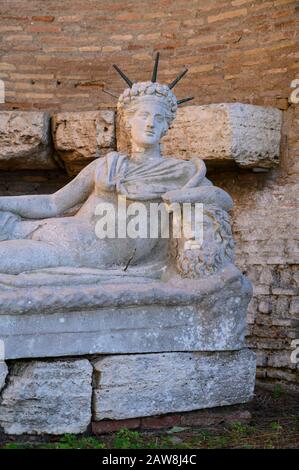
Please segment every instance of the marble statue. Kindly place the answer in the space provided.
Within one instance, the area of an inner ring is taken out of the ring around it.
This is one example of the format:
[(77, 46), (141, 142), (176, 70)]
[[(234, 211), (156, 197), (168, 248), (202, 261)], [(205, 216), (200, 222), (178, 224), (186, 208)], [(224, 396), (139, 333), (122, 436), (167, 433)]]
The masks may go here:
[[(119, 97), (117, 108), (121, 131), (127, 134), (130, 145), (129, 153), (113, 151), (89, 164), (66, 186), (51, 195), (15, 196), (0, 197), (0, 349), (2, 344), (2, 363), (0, 355), (0, 427), (10, 434), (58, 434), (84, 432), (90, 420), (125, 419), (186, 411), (245, 402), (252, 398), (255, 378), (255, 355), (245, 347), (246, 312), (252, 293), (251, 284), (233, 263), (234, 247), (229, 216), (233, 201), (226, 192), (214, 186), (206, 177), (206, 167), (199, 154), (190, 160), (161, 156), (160, 141), (174, 120), (178, 105), (188, 99), (177, 101), (172, 89), (185, 72), (169, 85), (157, 83), (158, 54), (151, 81), (133, 83), (116, 67), (129, 86)], [(164, 219), (155, 237), (119, 236), (99, 237), (99, 224), (105, 216), (108, 224), (115, 217), (118, 230), (121, 226), (120, 202), (126, 206), (129, 222), (135, 221), (133, 208), (138, 204), (146, 209), (142, 229), (151, 225), (151, 204), (164, 205), (174, 230), (176, 226), (175, 209), (183, 210), (185, 203), (196, 210), (198, 203), (202, 209), (202, 240), (196, 236), (196, 218), (191, 217), (189, 230), (176, 237), (173, 229), (168, 237), (163, 237)], [(9, 371), (3, 360), (17, 361)]]
[[(158, 276), (169, 265), (176, 264), (176, 272), (187, 277), (199, 277), (213, 273), (233, 258), (233, 244), (228, 216), (232, 203), (230, 196), (219, 188), (215, 188), (205, 176), (206, 170), (204, 163), (197, 154), (191, 162), (173, 157), (164, 158), (160, 151), (160, 140), (164, 136), (175, 117), (178, 105), (190, 99), (177, 100), (172, 90), (185, 71), (169, 86), (156, 82), (158, 61), (157, 55), (152, 81), (133, 83), (115, 66), (130, 86), (120, 96), (118, 102), (118, 113), (123, 130), (128, 134), (131, 146), (131, 155), (110, 152), (105, 158), (97, 159), (84, 168), (71, 182), (54, 194), (44, 195), (0, 197), (1, 240), (0, 245), (0, 273), (15, 274), (49, 268), (65, 267), (74, 268), (89, 268), (130, 274), (144, 266), (144, 272), (153, 272), (152, 265)], [(160, 238), (112, 238), (101, 239), (97, 236), (95, 228), (97, 220), (96, 209), (99, 203), (110, 202), (116, 207), (118, 195), (126, 196), (128, 206), (133, 201), (141, 201), (145, 204), (155, 201), (168, 203), (199, 202), (204, 204), (204, 240), (202, 246), (197, 248), (189, 244), (186, 250), (185, 239), (167, 240)], [(73, 208), (73, 215), (65, 214)]]

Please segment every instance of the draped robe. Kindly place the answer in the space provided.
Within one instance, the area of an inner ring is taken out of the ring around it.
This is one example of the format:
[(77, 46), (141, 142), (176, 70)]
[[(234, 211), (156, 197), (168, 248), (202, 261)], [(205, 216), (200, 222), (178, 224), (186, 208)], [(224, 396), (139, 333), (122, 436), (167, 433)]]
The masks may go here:
[(106, 191), (111, 192), (115, 191), (120, 194), (125, 196), (129, 199), (142, 201), (160, 199), (162, 195), (169, 191), (193, 188), (201, 184), (208, 185), (208, 181), (205, 177), (206, 170), (205, 165), (202, 160), (192, 161), (188, 161), (172, 158), (156, 158), (143, 163), (138, 164), (133, 162), (125, 155), (119, 154), (116, 152), (110, 152), (103, 160), (97, 168), (95, 172), (95, 180), (96, 192)]

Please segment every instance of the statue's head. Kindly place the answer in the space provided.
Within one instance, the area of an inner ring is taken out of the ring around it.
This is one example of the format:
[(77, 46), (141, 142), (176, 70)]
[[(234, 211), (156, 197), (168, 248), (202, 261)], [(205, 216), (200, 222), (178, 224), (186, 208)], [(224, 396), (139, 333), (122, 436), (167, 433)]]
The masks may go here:
[(119, 121), (121, 125), (125, 129), (130, 141), (142, 146), (148, 146), (157, 145), (162, 137), (166, 134), (170, 126), (176, 115), (178, 105), (193, 98), (187, 98), (177, 101), (172, 89), (180, 79), (188, 72), (186, 68), (170, 85), (162, 84), (156, 82), (159, 57), (159, 53), (157, 53), (151, 81), (141, 82), (132, 82), (115, 64), (114, 67), (126, 82), (130, 86), (120, 96), (118, 101), (117, 108)]
[(148, 146), (157, 144), (160, 140), (167, 132), (170, 125), (175, 117), (177, 109), (177, 101), (173, 92), (169, 89), (167, 85), (163, 85), (156, 82), (140, 82), (132, 84), (132, 88), (127, 89), (120, 95), (118, 103), (118, 111), (121, 121), (130, 137), (136, 144)]

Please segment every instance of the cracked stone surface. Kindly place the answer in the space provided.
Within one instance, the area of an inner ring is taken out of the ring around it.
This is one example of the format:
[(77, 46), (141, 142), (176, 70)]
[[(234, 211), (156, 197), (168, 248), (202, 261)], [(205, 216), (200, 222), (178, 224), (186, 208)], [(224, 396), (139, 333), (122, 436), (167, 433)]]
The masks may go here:
[(99, 111), (73, 112), (56, 113), (52, 119), (52, 132), (55, 149), (59, 157), (64, 163), (69, 174), (76, 174), (88, 163), (93, 159), (105, 155), (109, 150), (113, 150), (115, 146), (115, 115), (114, 111), (108, 110), (101, 110)]
[(81, 433), (85, 431), (91, 419), (92, 367), (88, 360), (84, 359), (76, 360), (40, 361), (24, 362), (18, 362), (13, 365), (8, 380), (7, 386), (3, 392), (0, 404), (0, 424), (6, 434), (52, 434)]
[(0, 111), (0, 170), (19, 170), (56, 169), (57, 165), (52, 157), (53, 151), (51, 140), (50, 123), (50, 116), (46, 113), (40, 112), (18, 111)]
[(178, 110), (176, 119), (172, 127), (162, 141), (163, 145), (164, 155), (170, 156), (175, 155), (183, 159), (200, 158), (211, 163), (223, 163), (236, 162), (240, 167), (247, 168), (253, 167), (268, 168), (276, 167), (279, 163), (282, 117), (282, 112), (275, 108), (238, 103), (225, 104), (221, 103), (201, 106), (187, 106)]
[(252, 399), (255, 379), (255, 354), (247, 349), (233, 352), (189, 353), (178, 352), (159, 354), (148, 354), (109, 356), (99, 359), (95, 364), (95, 386), (93, 399), (94, 411), (93, 420), (112, 419), (124, 419), (214, 407), (246, 402)]

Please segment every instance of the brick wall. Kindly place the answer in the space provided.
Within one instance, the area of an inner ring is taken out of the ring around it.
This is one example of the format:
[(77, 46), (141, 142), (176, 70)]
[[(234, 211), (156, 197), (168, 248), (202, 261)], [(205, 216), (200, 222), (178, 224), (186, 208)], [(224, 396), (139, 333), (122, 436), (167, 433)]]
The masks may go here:
[(6, 108), (37, 109), (95, 109), (99, 107), (114, 106), (114, 99), (100, 91), (105, 85), (119, 94), (125, 85), (112, 68), (112, 63), (116, 63), (134, 79), (143, 80), (149, 78), (152, 67), (153, 53), (158, 50), (162, 53), (159, 80), (170, 81), (184, 65), (189, 67), (188, 76), (175, 88), (179, 97), (196, 96), (194, 104), (239, 101), (255, 104), (271, 105), (286, 108), (290, 82), (298, 70), (298, 24), (299, 2), (288, 0), (256, 1), (236, 0), (229, 1), (189, 0), (137, 0), (129, 2), (114, 0), (34, 0), (0, 0), (0, 78), (4, 79), (7, 87), (7, 99)]
[(237, 265), (252, 281), (254, 294), (248, 310), (248, 345), (256, 350), (258, 369), (257, 377), (270, 384), (278, 380), (298, 386), (298, 367), (290, 361), (291, 341), (299, 337), (299, 257), (298, 242), (299, 238), (298, 219), (298, 197), (299, 187), (298, 178), (288, 177), (273, 171), (266, 174), (249, 174), (245, 172), (224, 173), (210, 176), (214, 183), (229, 191), (233, 198), (235, 206), (232, 213), (234, 238), (236, 242)]
[[(214, 183), (228, 190), (234, 198), (233, 226), (237, 245), (238, 265), (248, 274), (254, 285), (254, 295), (249, 312), (249, 344), (258, 351), (259, 379), (269, 383), (279, 382), (298, 387), (298, 367), (290, 362), (291, 340), (299, 337), (298, 227), (298, 203), (295, 196), (298, 191), (299, 121), (299, 105), (289, 105), (290, 82), (299, 76), (298, 2), (289, 0), (255, 1), (239, 0), (225, 1), (159, 0), (125, 2), (112, 0), (32, 1), (0, 0), (0, 75), (6, 86), (6, 102), (0, 109), (89, 110), (115, 107), (115, 100), (101, 91), (104, 86), (118, 95), (124, 88), (124, 84), (111, 67), (115, 62), (133, 79), (144, 80), (150, 77), (154, 52), (159, 50), (161, 54), (159, 81), (170, 82), (185, 64), (190, 71), (175, 89), (178, 98), (195, 95), (194, 104), (240, 101), (244, 103), (274, 106), (284, 110), (284, 124), (281, 167), (266, 174), (259, 174), (248, 171), (219, 171), (208, 174)], [(63, 184), (65, 176), (43, 172), (14, 174), (2, 173), (0, 183), (2, 194), (48, 192)]]

